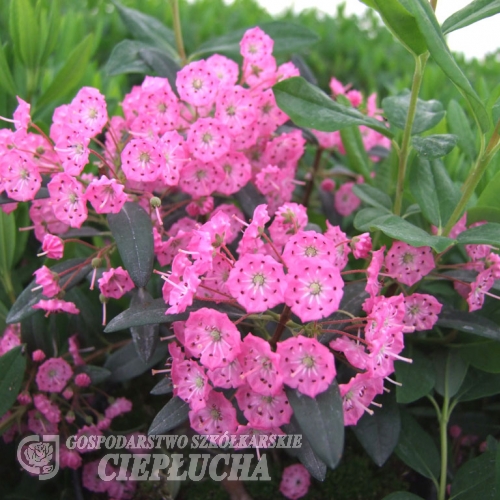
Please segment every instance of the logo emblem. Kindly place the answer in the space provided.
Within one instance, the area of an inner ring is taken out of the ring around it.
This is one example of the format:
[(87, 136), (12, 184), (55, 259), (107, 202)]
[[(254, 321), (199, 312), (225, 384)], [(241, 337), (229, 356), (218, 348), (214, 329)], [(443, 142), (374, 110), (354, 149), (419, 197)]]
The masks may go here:
[(38, 435), (31, 435), (24, 438), (19, 444), (17, 451), (17, 458), (21, 466), (27, 471), (34, 475), (38, 475), (40, 480), (48, 480), (55, 476), (59, 470), (59, 435), (44, 435), (41, 437)]

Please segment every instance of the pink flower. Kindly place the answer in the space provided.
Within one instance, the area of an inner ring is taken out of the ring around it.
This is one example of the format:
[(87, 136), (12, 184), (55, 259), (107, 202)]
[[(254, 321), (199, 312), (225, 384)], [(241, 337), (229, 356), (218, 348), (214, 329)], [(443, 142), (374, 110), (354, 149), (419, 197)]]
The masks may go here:
[(63, 358), (50, 358), (37, 368), (36, 381), (39, 391), (56, 392), (61, 392), (65, 387), (72, 376), (73, 372), (69, 364)]
[(378, 276), (382, 268), (384, 262), (384, 258), (385, 246), (376, 251), (372, 251), (372, 258), (369, 265), (367, 269), (367, 282), (365, 290), (372, 298), (379, 294), (381, 286), (378, 279)]
[(46, 316), (52, 313), (58, 313), (79, 314), (80, 310), (76, 307), (74, 303), (65, 301), (60, 299), (51, 299), (47, 300), (41, 300), (36, 304), (31, 307), (34, 309), (40, 309), (46, 311)]
[(0, 174), (2, 178), (3, 188), (11, 199), (18, 201), (26, 201), (33, 200), (40, 188), (42, 179), (39, 173), (37, 166), (23, 154), (15, 150), (12, 150), (2, 158), (2, 163), (0, 167)]
[(0, 356), (4, 354), (17, 346), (21, 345), (19, 324), (14, 325), (8, 325), (4, 331), (2, 336), (0, 340)]
[(343, 295), (343, 288), (344, 284), (339, 270), (326, 260), (314, 258), (300, 258), (289, 264), (287, 279), (287, 288), (285, 294), (285, 302), (298, 317), (304, 322), (317, 320), (328, 316), (337, 310)]
[(232, 388), (236, 388), (243, 385), (243, 370), (238, 358), (237, 358), (225, 366), (208, 371), (208, 377), (214, 386), (215, 387), (223, 388), (227, 389)]
[(356, 259), (360, 259), (360, 258), (364, 259), (368, 258), (369, 253), (372, 249), (372, 241), (369, 233), (363, 233), (363, 234), (353, 237), (351, 241), (351, 246), (353, 254)]
[(348, 244), (349, 239), (345, 233), (341, 230), (339, 226), (333, 226), (326, 220), (327, 230), (323, 235), (334, 244), (335, 252), (331, 251), (335, 257), (334, 264), (337, 268), (342, 269), (347, 265), (348, 261), (348, 256), (350, 252), (350, 248)]
[(16, 95), (18, 103), (17, 107), (13, 114), (14, 123), (16, 130), (27, 130), (28, 127), (31, 121), (30, 112), (30, 104), (25, 101)]
[(56, 139), (54, 148), (63, 166), (65, 173), (72, 176), (77, 176), (81, 174), (85, 166), (89, 160), (90, 151), (88, 147), (91, 139), (82, 135), (79, 132), (69, 129), (65, 131), (62, 130), (60, 135)]
[(64, 243), (62, 239), (54, 235), (48, 233), (43, 237), (42, 248), (43, 252), (37, 255), (40, 256), (47, 255), (48, 258), (57, 260), (62, 258), (64, 250)]
[(269, 231), (274, 244), (280, 246), (285, 245), (292, 235), (296, 234), (306, 226), (308, 222), (307, 212), (305, 207), (296, 203), (285, 203), (276, 211), (274, 219), (269, 228)]
[(185, 165), (182, 171), (182, 175), (179, 182), (179, 186), (182, 191), (196, 198), (198, 198), (211, 195), (224, 180), (224, 175), (221, 169), (216, 165), (212, 163), (207, 163), (197, 160), (192, 160)]
[(264, 57), (272, 54), (274, 42), (263, 30), (258, 27), (254, 27), (246, 31), (240, 43), (240, 52), (243, 57), (250, 61), (258, 62)]
[(310, 474), (304, 466), (300, 464), (295, 464), (284, 468), (279, 490), (285, 497), (291, 500), (296, 500), (305, 496), (309, 490), (310, 484)]
[(250, 313), (254, 313), (263, 312), (283, 302), (284, 302), (284, 292), (287, 286), (283, 270), (283, 266), (277, 262), (270, 256), (255, 254), (247, 254), (238, 260), (229, 275), (226, 285), (232, 296)]
[(314, 399), (318, 394), (327, 390), (335, 377), (336, 373), (335, 365), (333, 355), (326, 347), (313, 338), (309, 338), (303, 336), (293, 337), (277, 344), (277, 352), (280, 356), (280, 372), (282, 373), (285, 384)]
[(219, 85), (219, 81), (212, 71), (208, 63), (204, 60), (192, 62), (182, 68), (177, 74), (176, 85), (180, 98), (196, 107), (201, 106), (210, 106), (215, 100)]
[[(88, 462), (83, 465), (82, 474), (82, 483), (84, 487), (90, 491), (98, 493), (103, 493), (107, 491), (109, 486), (109, 482), (104, 481), (99, 475), (98, 471), (101, 460), (100, 458), (91, 462)], [(106, 474), (110, 474), (112, 467), (107, 461), (107, 466), (105, 469)]]
[(219, 80), (220, 84), (220, 88), (224, 88), (234, 86), (236, 85), (238, 79), (239, 69), (238, 64), (226, 57), (219, 54), (214, 54), (207, 59), (206, 61), (211, 71)]
[(56, 404), (51, 402), (49, 398), (43, 394), (35, 394), (33, 398), (34, 405), (39, 412), (51, 423), (56, 423), (60, 422), (61, 418), (61, 412), (59, 408)]
[(35, 281), (40, 286), (35, 288), (43, 287), (43, 295), (49, 298), (56, 296), (60, 292), (59, 281), (59, 274), (52, 272), (47, 266), (43, 266), (39, 269), (32, 273), (36, 276)]
[(218, 192), (228, 196), (239, 191), (241, 189), (247, 184), (251, 177), (251, 166), (245, 155), (238, 152), (230, 151), (215, 161), (220, 171), (224, 173), (224, 178), (221, 184), (217, 188)]
[(80, 468), (82, 464), (82, 460), (80, 454), (75, 450), (70, 450), (62, 443), (59, 452), (59, 462), (61, 468), (70, 468), (76, 470)]
[(357, 90), (349, 90), (346, 95), (350, 102), (353, 107), (359, 107), (363, 101), (363, 97), (362, 93)]
[(85, 197), (83, 193), (83, 187), (76, 179), (65, 173), (59, 173), (54, 175), (47, 186), (49, 191), (53, 210), (56, 217), (61, 221), (75, 228), (79, 228), (87, 218), (87, 210)]
[(42, 350), (38, 349), (32, 352), (32, 360), (35, 362), (42, 362), (46, 357), (45, 353)]
[(100, 93), (98, 89), (90, 87), (82, 87), (72, 101), (70, 105), (74, 127), (87, 137), (94, 137), (100, 133), (108, 120), (105, 97)]
[(179, 363), (174, 361), (172, 367), (171, 376), (175, 394), (190, 405), (190, 408), (195, 411), (202, 409), (206, 406), (206, 399), (211, 389), (204, 369), (194, 361), (190, 360), (186, 360)]
[(124, 192), (124, 186), (116, 181), (116, 179), (109, 179), (103, 175), (99, 180), (93, 179), (87, 188), (85, 194), (85, 196), (97, 213), (119, 213), (128, 198), (128, 197)]
[(405, 305), (405, 316), (403, 321), (406, 326), (414, 326), (416, 331), (431, 330), (438, 319), (438, 316), (442, 308), (442, 304), (439, 303), (435, 297), (431, 295), (414, 293), (404, 299)]
[(217, 97), (215, 117), (226, 126), (229, 133), (232, 137), (241, 134), (244, 130), (255, 122), (257, 110), (255, 103), (255, 98), (251, 96), (250, 91), (240, 86), (237, 85), (220, 89)]
[(334, 204), (335, 208), (340, 215), (344, 216), (348, 216), (358, 208), (361, 202), (361, 200), (353, 193), (352, 189), (355, 184), (353, 181), (345, 183), (336, 191), (334, 199)]
[(177, 131), (173, 130), (165, 133), (161, 138), (159, 142), (162, 156), (165, 162), (165, 167), (162, 171), (161, 176), (162, 180), (169, 186), (174, 186), (178, 185), (181, 173), (185, 164), (188, 161), (189, 153), (184, 139)]
[(88, 387), (91, 383), (91, 379), (88, 374), (84, 373), (80, 373), (75, 376), (75, 384), (80, 387)]
[(69, 225), (62, 222), (55, 216), (50, 199), (41, 199), (39, 200), (34, 200), (31, 204), (29, 215), (35, 226), (34, 232), (37, 239), (42, 242), (45, 235), (49, 233), (60, 234), (65, 232), (69, 229)]
[(103, 272), (101, 277), (98, 281), (99, 286), (102, 294), (106, 297), (117, 299), (121, 298), (126, 293), (133, 289), (135, 285), (131, 279), (129, 273), (121, 267), (116, 268), (112, 268), (108, 271)]
[(190, 151), (195, 158), (204, 162), (211, 162), (219, 158), (230, 151), (231, 139), (228, 130), (224, 124), (218, 120), (213, 118), (200, 118), (191, 126), (187, 134), (187, 139), (186, 143)]
[(151, 139), (132, 139), (125, 147), (121, 154), (122, 164), (122, 169), (128, 180), (135, 181), (149, 182), (154, 181), (161, 175), (162, 168), (165, 163), (161, 155), (161, 143)]
[(342, 95), (346, 93), (346, 90), (348, 86), (347, 87), (343, 85), (340, 81), (333, 77), (332, 77), (330, 81), (329, 86), (333, 96)]
[(72, 357), (74, 366), (78, 366), (86, 364), (85, 363), (85, 362), (82, 358), (79, 352), (79, 347), (78, 336), (79, 335), (75, 334), (71, 336), (70, 336), (68, 340), (68, 350)]
[(105, 418), (113, 419), (119, 416), (132, 410), (132, 402), (124, 397), (120, 397), (115, 400), (111, 405), (106, 408), (105, 413)]
[(331, 242), (323, 235), (314, 231), (299, 231), (298, 233), (290, 237), (285, 246), (282, 256), (287, 266), (292, 267), (297, 259), (305, 260), (312, 259), (321, 259), (335, 266), (336, 251), (332, 247)]
[(467, 298), (467, 300), (469, 307), (469, 313), (480, 309), (483, 307), (485, 295), (490, 290), (494, 283), (494, 279), (493, 275), (492, 268), (487, 269), (487, 270), (480, 272), (473, 283), (471, 283), (471, 290)]
[(406, 243), (395, 241), (387, 254), (385, 261), (386, 268), (389, 275), (407, 286), (411, 286), (419, 281), (422, 277), (427, 275), (435, 266), (431, 247), (423, 247), (415, 248)]

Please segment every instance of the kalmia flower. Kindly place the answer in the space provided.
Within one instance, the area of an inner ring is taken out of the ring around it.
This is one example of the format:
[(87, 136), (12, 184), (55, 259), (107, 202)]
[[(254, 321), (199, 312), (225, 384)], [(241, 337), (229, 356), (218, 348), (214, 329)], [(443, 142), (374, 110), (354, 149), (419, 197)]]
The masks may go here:
[(42, 253), (38, 254), (38, 256), (46, 255), (48, 258), (57, 260), (62, 258), (64, 250), (64, 243), (62, 239), (54, 235), (48, 233), (43, 237), (42, 246)]
[(425, 247), (414, 248), (405, 242), (394, 242), (385, 259), (385, 264), (389, 275), (407, 286), (411, 286), (418, 282), (423, 277), (427, 275), (435, 266), (433, 255), (430, 247)]
[(52, 203), (54, 214), (60, 221), (69, 225), (75, 228), (79, 228), (87, 218), (87, 207), (82, 185), (76, 179), (65, 173), (58, 173), (53, 176), (49, 184), (47, 185)]
[(61, 392), (65, 387), (72, 376), (73, 372), (69, 364), (63, 358), (50, 358), (38, 367), (36, 377), (36, 381), (39, 391), (56, 392)]
[(296, 500), (305, 496), (309, 490), (310, 484), (310, 474), (304, 466), (300, 464), (295, 464), (285, 468), (283, 471), (282, 477), (279, 489), (282, 494), (287, 498), (291, 500)]
[(126, 293), (133, 289), (135, 285), (131, 279), (129, 273), (121, 267), (111, 269), (102, 273), (102, 277), (97, 281), (102, 294), (106, 297), (117, 299), (121, 298)]
[(404, 298), (405, 308), (405, 315), (403, 321), (406, 326), (414, 326), (416, 331), (431, 330), (436, 322), (437, 322), (439, 313), (441, 312), (442, 306), (433, 295), (415, 293)]

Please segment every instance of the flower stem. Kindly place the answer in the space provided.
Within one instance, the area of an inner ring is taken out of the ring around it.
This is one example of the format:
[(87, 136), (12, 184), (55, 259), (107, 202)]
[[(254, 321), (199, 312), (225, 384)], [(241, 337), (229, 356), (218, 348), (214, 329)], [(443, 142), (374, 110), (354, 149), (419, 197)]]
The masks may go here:
[(447, 476), (448, 448), (448, 442), (447, 429), (449, 417), (449, 406), (448, 387), (446, 383), (445, 390), (445, 394), (439, 422), (440, 428), (441, 462), (440, 479), (438, 500), (445, 500), (446, 496)]
[(302, 204), (306, 207), (308, 206), (310, 198), (314, 184), (315, 177), (318, 171), (323, 150), (319, 145), (316, 151), (316, 153), (310, 178), (307, 183)]
[(187, 60), (183, 42), (181, 25), (180, 18), (178, 0), (170, 0), (173, 15), (173, 19), (175, 38), (178, 52), (181, 59), (181, 65), (184, 66), (187, 62)]
[(397, 216), (401, 215), (404, 185), (410, 148), (411, 135), (417, 107), (417, 101), (423, 77), (425, 66), (430, 53), (427, 52), (415, 58), (415, 69), (414, 73), (409, 106), (401, 147), (399, 154), (398, 174), (396, 194), (394, 208), (394, 212)]

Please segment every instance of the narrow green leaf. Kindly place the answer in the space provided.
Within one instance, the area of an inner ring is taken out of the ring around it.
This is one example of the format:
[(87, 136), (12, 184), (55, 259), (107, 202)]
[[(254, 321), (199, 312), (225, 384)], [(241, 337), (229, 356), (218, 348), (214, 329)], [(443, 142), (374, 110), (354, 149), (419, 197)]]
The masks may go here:
[(403, 385), (396, 387), (396, 394), (397, 402), (401, 404), (406, 404), (414, 402), (430, 393), (434, 387), (435, 383), (435, 373), (434, 366), (431, 360), (419, 350), (415, 349), (405, 349), (401, 355), (410, 358), (414, 362), (410, 363), (399, 361), (395, 361), (395, 368), (396, 380)]
[(18, 93), (13, 77), (8, 64), (5, 52), (7, 46), (3, 46), (0, 42), (0, 87), (12, 96), (16, 96)]
[(390, 197), (384, 192), (372, 186), (365, 184), (356, 184), (353, 188), (353, 192), (364, 202), (370, 206), (391, 211), (392, 207), (392, 201)]
[(433, 10), (428, 0), (404, 0), (404, 5), (415, 17), (421, 33), (424, 37), (431, 56), (453, 83), (454, 83), (464, 96), (470, 105), (483, 132), (486, 133), (490, 128), (490, 120), (487, 112), (479, 97), (462, 71), (456, 62), (447, 45), (444, 36), (438, 23)]
[(148, 435), (161, 435), (167, 433), (187, 420), (190, 408), (188, 404), (176, 396), (175, 396), (163, 407), (154, 419), (148, 431)]
[(44, 8), (39, 16), (40, 28), (40, 46), (42, 50), (39, 51), (38, 64), (43, 67), (54, 50), (56, 46), (60, 32), (61, 18), (61, 6), (59, 0), (51, 0), (48, 13)]
[(110, 370), (99, 366), (91, 365), (85, 364), (87, 365), (82, 365), (77, 369), (78, 373), (86, 373), (90, 377), (92, 384), (98, 384), (103, 382), (108, 379), (111, 375)]
[(413, 494), (408, 492), (396, 492), (384, 497), (384, 499), (382, 500), (423, 500), (422, 497)]
[(436, 351), (433, 356), (433, 360), (436, 376), (435, 391), (443, 396), (448, 395), (448, 397), (452, 397), (457, 393), (465, 378), (468, 368), (468, 363), (465, 362), (458, 351), (449, 349)]
[(500, 374), (490, 374), (470, 366), (466, 377), (456, 396), (459, 401), (471, 401), (495, 395), (500, 394)]
[(155, 395), (160, 395), (169, 394), (173, 392), (173, 386), (172, 381), (169, 377), (165, 377), (157, 383), (150, 392), (150, 394)]
[(498, 223), (500, 224), (500, 198), (498, 194), (500, 191), (500, 172), (499, 171), (488, 183), (477, 200), (475, 207), (470, 208), (467, 212), (467, 221), (469, 225), (475, 222), (484, 221)]
[(343, 451), (344, 441), (344, 426), (342, 400), (337, 383), (334, 381), (327, 390), (319, 394), (313, 399), (291, 388), (286, 388), (287, 395), (301, 430), (308, 440), (315, 454), (333, 470), (338, 464)]
[(38, 55), (40, 48), (40, 38), (39, 29), (34, 10), (29, 0), (15, 0), (10, 3), (10, 31), (14, 46), (16, 46), (21, 59), (25, 66), (31, 70), (35, 69), (37, 65)]
[(498, 123), (498, 122), (500, 119), (500, 98), (499, 98), (492, 107), (492, 120), (494, 124)]
[(500, 328), (495, 322), (477, 314), (453, 309), (449, 307), (444, 307), (439, 316), (437, 323), (438, 326), (452, 329), (476, 335), (490, 339), (500, 341)]
[(6, 306), (5, 306), (3, 302), (0, 302), (0, 330), (3, 332), (5, 330), (6, 324), (6, 320), (8, 312), (8, 310)]
[(37, 109), (42, 108), (47, 105), (62, 98), (79, 84), (85, 73), (92, 54), (93, 44), (93, 34), (89, 34), (73, 49), (64, 65), (59, 71), (53, 79), (52, 82), (36, 103)]
[(13, 263), (15, 255), (15, 245), (17, 233), (16, 221), (15, 220), (15, 215), (12, 213), (8, 215), (2, 211), (0, 211), (0, 274), (6, 275), (10, 273)]
[(463, 8), (456, 12), (444, 21), (442, 28), (443, 33), (447, 34), (453, 31), (457, 30), (494, 15), (500, 13), (500, 0), (474, 0)]
[(496, 453), (488, 451), (477, 457), (466, 462), (458, 471), (455, 476), (451, 486), (451, 495), (450, 500), (495, 500), (498, 498), (496, 488)]
[(363, 416), (353, 428), (355, 435), (369, 456), (380, 467), (385, 463), (392, 453), (398, 443), (401, 426), (401, 422), (399, 408), (393, 394), (385, 394), (377, 398), (377, 403), (383, 404), (381, 408), (375, 408), (373, 416), (366, 413)]
[(452, 134), (438, 134), (434, 135), (430, 135), (425, 137), (418, 137), (420, 136), (413, 137), (412, 142), (413, 148), (418, 152), (421, 157), (431, 160), (445, 156), (451, 152), (458, 142), (458, 137)]
[(118, 214), (108, 214), (108, 222), (121, 257), (126, 268), (129, 273), (131, 278), (137, 287), (145, 287), (149, 280), (153, 270), (154, 257), (152, 224), (149, 216), (143, 208), (137, 203), (127, 202)]
[(490, 223), (489, 223), (469, 229), (459, 234), (457, 237), (458, 242), (462, 244), (485, 244), (500, 247), (500, 223)]
[(142, 49), (149, 48), (150, 46), (143, 42), (130, 40), (124, 40), (114, 46), (109, 58), (104, 67), (104, 72), (108, 75), (112, 76), (127, 73), (137, 73), (146, 74), (151, 67), (141, 58), (139, 54)]
[(301, 77), (293, 77), (274, 85), (273, 90), (278, 106), (299, 126), (330, 132), (357, 125), (364, 125), (373, 129), (392, 139), (393, 134), (381, 122), (363, 114), (353, 107), (343, 105), (333, 100), (319, 88), (311, 84)]
[[(151, 359), (158, 344), (159, 328), (159, 324), (151, 324), (149, 325), (139, 326), (130, 328), (131, 336), (137, 352), (142, 361), (146, 363)], [(143, 305), (148, 305), (153, 299), (147, 290), (143, 288), (139, 288), (133, 295), (130, 305), (132, 308), (139, 307)]]
[[(44, 298), (41, 289), (34, 291), (31, 290), (38, 286), (34, 279), (18, 297), (16, 301), (11, 308), (7, 317), (7, 324), (17, 323), (26, 318), (36, 313), (38, 311), (31, 307)], [(50, 268), (52, 272), (61, 273), (67, 271), (75, 267), (74, 271), (67, 272), (60, 278), (59, 285), (67, 291), (83, 280), (92, 269), (90, 263), (83, 265), (86, 259), (80, 258), (68, 260), (57, 264)]]
[(433, 480), (436, 485), (440, 472), (440, 456), (436, 446), (430, 435), (425, 431), (409, 413), (405, 411), (401, 411), (401, 426), (400, 439), (395, 451), (396, 455), (405, 463), (410, 467), (422, 475)]
[[(443, 108), (442, 104), (436, 100), (424, 101), (418, 98), (416, 111), (412, 130), (412, 134), (419, 134), (436, 126), (444, 117), (446, 113)], [(399, 96), (386, 97), (382, 102), (382, 106), (385, 114), (389, 120), (390, 124), (402, 130), (404, 130), (406, 124), (410, 101), (410, 93), (408, 92)]]
[(475, 160), (477, 155), (475, 135), (472, 130), (468, 119), (462, 106), (456, 100), (451, 100), (447, 109), (447, 121), (448, 127), (452, 134), (456, 135), (458, 138), (458, 145), (471, 162)]
[(26, 367), (26, 359), (23, 353), (23, 346), (18, 346), (8, 351), (0, 357), (0, 417), (2, 417), (11, 407), (15, 402), (21, 388)]
[(365, 181), (370, 184), (374, 182), (371, 176), (371, 170), (369, 157), (364, 146), (362, 137), (359, 129), (356, 125), (350, 127), (346, 127), (341, 130), (340, 131), (342, 142), (346, 152), (346, 156), (351, 170), (362, 175)]
[(453, 212), (460, 199), (460, 191), (451, 180), (441, 160), (437, 160), (429, 161), (424, 158), (418, 157), (414, 161), (410, 170), (410, 191), (413, 196), (419, 205), (423, 214), (428, 221), (439, 228), (445, 226)]

